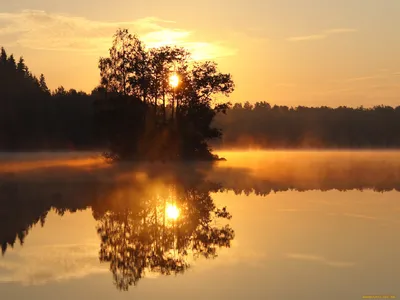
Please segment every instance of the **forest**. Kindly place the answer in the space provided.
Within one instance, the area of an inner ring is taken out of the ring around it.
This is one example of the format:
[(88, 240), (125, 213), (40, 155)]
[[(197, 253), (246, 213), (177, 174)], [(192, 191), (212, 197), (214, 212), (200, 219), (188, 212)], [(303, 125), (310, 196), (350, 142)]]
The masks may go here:
[(381, 105), (370, 108), (359, 107), (355, 108), (342, 106), (336, 108), (324, 107), (306, 107), (302, 106), (294, 107), (271, 105), (266, 102), (258, 102), (254, 104), (247, 102), (234, 104), (226, 115), (220, 115), (216, 120), (217, 127), (222, 128), (224, 133), (222, 140), (217, 144), (221, 147), (228, 148), (258, 147), (263, 148), (391, 148), (396, 148), (400, 146), (400, 106), (394, 107)]
[(400, 146), (400, 108), (381, 105), (369, 108), (359, 107), (290, 107), (270, 104), (266, 102), (244, 103), (215, 102), (218, 95), (228, 96), (234, 91), (235, 85), (231, 75), (219, 72), (217, 64), (213, 62), (196, 62), (191, 60), (189, 52), (182, 48), (168, 46), (148, 50), (140, 39), (122, 28), (116, 32), (108, 57), (99, 59), (100, 83), (90, 93), (59, 87), (53, 91), (48, 88), (43, 73), (38, 77), (31, 72), (22, 57), (17, 60), (1, 47), (0, 62), (0, 151), (100, 150), (110, 159), (193, 160), (218, 158), (212, 154), (212, 148), (246, 148), (250, 147), (269, 148), (396, 148)]
[(214, 160), (219, 157), (212, 154), (207, 141), (221, 137), (222, 131), (212, 125), (215, 116), (226, 111), (228, 103), (214, 103), (213, 99), (215, 95), (220, 94), (227, 96), (235, 90), (231, 75), (218, 72), (217, 64), (211, 61), (199, 62), (192, 60), (189, 52), (183, 48), (168, 46), (148, 50), (138, 37), (129, 33), (127, 29), (121, 29), (116, 32), (108, 57), (99, 58), (100, 84), (89, 94), (72, 90), (66, 91), (62, 86), (50, 93), (43, 74), (38, 78), (29, 71), (22, 57), (17, 64), (13, 55), (8, 56), (4, 48), (1, 49), (0, 66), (0, 88), (2, 95), (0, 102), (2, 109), (0, 129), (0, 148), (9, 151), (38, 149), (42, 150), (63, 149), (85, 149), (92, 148), (103, 149), (105, 157), (113, 161), (130, 159), (161, 160)]
[(101, 145), (94, 135), (93, 120), (93, 96), (72, 89), (67, 92), (62, 86), (51, 92), (47, 86), (45, 78), (43, 74), (38, 78), (31, 73), (22, 56), (17, 63), (13, 55), (8, 56), (4, 48), (1, 48), (0, 61), (0, 149), (4, 151), (48, 150), (67, 149), (84, 149), (96, 147)]

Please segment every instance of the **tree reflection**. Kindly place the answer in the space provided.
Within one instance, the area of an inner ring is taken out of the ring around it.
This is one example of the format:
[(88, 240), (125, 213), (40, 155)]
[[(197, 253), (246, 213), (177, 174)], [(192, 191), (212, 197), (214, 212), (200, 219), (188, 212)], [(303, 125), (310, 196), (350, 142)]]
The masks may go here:
[[(219, 189), (211, 184), (201, 184), (196, 186), (172, 185), (162, 185), (157, 187), (157, 191), (152, 194), (146, 191), (134, 198), (127, 198), (111, 209), (95, 214), (99, 222), (97, 229), (101, 238), (100, 255), (100, 261), (110, 263), (110, 269), (113, 274), (114, 282), (117, 288), (123, 290), (128, 290), (131, 285), (136, 285), (141, 278), (147, 273), (153, 273), (167, 275), (183, 273), (190, 266), (189, 259), (199, 257), (216, 258), (218, 248), (229, 247), (234, 235), (233, 229), (226, 223), (231, 217), (226, 208), (218, 209), (215, 205), (210, 193)], [(124, 191), (119, 191), (119, 200), (131, 194), (132, 189), (128, 188)], [(180, 211), (178, 215), (172, 215), (168, 213), (168, 206)], [(147, 190), (155, 190), (150, 185)]]
[[(380, 160), (372, 161), (361, 159), (357, 161), (344, 162), (344, 167), (337, 163), (333, 165), (325, 164), (296, 167), (294, 162), (270, 164), (261, 171), (256, 173), (250, 168), (231, 168), (188, 164), (176, 165), (147, 164), (140, 168), (134, 164), (113, 165), (108, 168), (99, 169), (95, 172), (63, 167), (38, 171), (25, 171), (17, 173), (0, 173), (0, 247), (3, 255), (18, 243), (22, 244), (34, 226), (44, 225), (50, 210), (60, 215), (88, 209), (92, 209), (100, 239), (99, 259), (109, 265), (116, 285), (120, 290), (126, 290), (146, 275), (152, 273), (170, 275), (182, 273), (190, 266), (192, 258), (200, 257), (215, 258), (220, 247), (229, 247), (234, 235), (232, 228), (227, 225), (231, 217), (226, 208), (218, 208), (211, 197), (214, 192), (225, 191), (266, 196), (271, 193), (292, 190), (300, 191), (317, 190), (326, 191), (334, 189), (342, 191), (355, 189), (359, 190), (370, 189), (383, 192), (391, 190), (400, 191), (400, 181), (398, 164), (389, 160), (384, 166)], [(167, 212), (167, 207), (174, 207), (179, 213)], [(212, 182), (221, 182), (220, 186)], [(278, 173), (278, 169), (286, 171)]]
[[(118, 168), (115, 174), (109, 169), (104, 171), (104, 175), (109, 175), (112, 180), (104, 180), (105, 176), (94, 177), (90, 174), (67, 173), (72, 178), (80, 178), (67, 185), (52, 173), (38, 181), (28, 174), (24, 177), (0, 175), (0, 244), (4, 256), (9, 246), (13, 247), (18, 240), (23, 244), (24, 238), (37, 223), (44, 226), (49, 210), (61, 215), (91, 208), (98, 223), (96, 228), (100, 238), (99, 260), (110, 265), (116, 287), (121, 290), (127, 290), (147, 274), (174, 275), (184, 272), (190, 265), (191, 260), (198, 257), (215, 258), (220, 247), (229, 247), (235, 233), (228, 224), (231, 216), (225, 208), (218, 208), (211, 197), (211, 193), (220, 191), (223, 187), (205, 180), (204, 172), (197, 172), (190, 166), (185, 166), (172, 170), (155, 170), (147, 169), (143, 171)], [(145, 181), (137, 174), (145, 174)]]

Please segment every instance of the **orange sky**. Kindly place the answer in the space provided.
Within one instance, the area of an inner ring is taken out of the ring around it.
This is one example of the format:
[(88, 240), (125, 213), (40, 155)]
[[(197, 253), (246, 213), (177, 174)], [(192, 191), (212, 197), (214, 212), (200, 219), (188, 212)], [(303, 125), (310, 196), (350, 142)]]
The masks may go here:
[(161, 0), (150, 0), (140, 3), (136, 1), (120, 0), (111, 1), (98, 0), (95, 8), (92, 1), (72, 0), (60, 3), (49, 0), (22, 0), (3, 4), (0, 14), (0, 45), (19, 56), (23, 55), (32, 71), (37, 74), (44, 73), (51, 89), (61, 86), (89, 91), (99, 83), (98, 58), (107, 54), (113, 34), (118, 27), (125, 27), (142, 38), (150, 48), (165, 44), (176, 44), (188, 48), (196, 59), (211, 59), (218, 62), (222, 71), (232, 73), (237, 87), (229, 100), (233, 102), (262, 101), (291, 106), (303, 105), (352, 106), (368, 106), (381, 104), (400, 105), (400, 1), (394, 0), (321, 0), (317, 2), (310, 0), (254, 0), (188, 1), (178, 0), (168, 3)]

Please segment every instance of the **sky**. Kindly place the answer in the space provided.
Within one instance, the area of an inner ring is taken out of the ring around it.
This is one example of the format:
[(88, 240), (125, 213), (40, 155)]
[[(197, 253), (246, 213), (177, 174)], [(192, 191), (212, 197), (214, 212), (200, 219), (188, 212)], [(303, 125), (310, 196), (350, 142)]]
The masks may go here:
[(148, 0), (144, 1), (124, 0), (71, 0), (65, 1), (43, 0), (0, 0), (0, 46), (4, 46), (8, 53), (23, 57), (33, 73), (39, 75), (43, 73), (51, 90), (61, 86), (89, 92), (99, 83), (98, 59), (102, 56), (107, 56), (116, 28), (127, 28), (142, 38), (148, 47), (172, 44), (188, 48), (196, 60), (215, 60), (223, 73), (231, 73), (236, 85), (236, 90), (228, 100), (232, 102), (246, 102), (267, 101), (273, 104), (292, 106), (346, 106), (400, 105), (400, 0), (222, 0), (182, 1)]

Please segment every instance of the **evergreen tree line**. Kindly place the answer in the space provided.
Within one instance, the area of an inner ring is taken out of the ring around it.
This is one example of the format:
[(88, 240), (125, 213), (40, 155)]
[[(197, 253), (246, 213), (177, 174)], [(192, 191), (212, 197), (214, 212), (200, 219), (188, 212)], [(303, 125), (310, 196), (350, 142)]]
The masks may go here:
[(0, 61), (0, 149), (4, 151), (75, 149), (93, 148), (102, 145), (94, 134), (93, 121), (93, 97), (83, 92), (78, 92), (72, 89), (67, 92), (62, 86), (51, 92), (48, 88), (43, 74), (38, 78), (30, 72), (22, 57), (16, 62), (13, 55), (8, 56), (4, 48), (1, 48)]
[(107, 157), (114, 159), (132, 158), (169, 159), (214, 159), (208, 141), (217, 140), (211, 145), (223, 147), (241, 147), (256, 146), (268, 148), (297, 148), (302, 147), (325, 148), (392, 148), (400, 146), (400, 107), (378, 106), (372, 108), (330, 107), (303, 107), (272, 106), (266, 102), (215, 105), (212, 98), (217, 94), (229, 95), (235, 88), (230, 74), (220, 74), (214, 62), (192, 63), (190, 55), (184, 48), (166, 47), (148, 50), (140, 40), (126, 30), (120, 30), (115, 34), (109, 57), (99, 59), (101, 82), (90, 94), (72, 89), (67, 91), (62, 86), (51, 92), (42, 73), (38, 78), (30, 72), (22, 57), (17, 61), (2, 48), (0, 56), (0, 151), (40, 150), (62, 150), (105, 149)]
[(234, 104), (226, 115), (219, 115), (216, 119), (216, 126), (222, 128), (224, 133), (222, 141), (217, 144), (222, 147), (245, 147), (249, 146), (271, 148), (396, 148), (400, 146), (400, 107), (380, 106), (369, 108), (360, 107), (354, 108), (343, 106), (337, 108), (323, 107), (306, 107), (302, 106), (294, 107), (271, 105), (266, 102), (258, 102), (254, 104), (247, 102)]
[(216, 94), (229, 95), (235, 88), (230, 74), (219, 73), (216, 63), (210, 61), (198, 63), (192, 60), (189, 52), (183, 48), (168, 46), (149, 50), (138, 37), (129, 33), (127, 29), (121, 29), (116, 32), (108, 57), (100, 58), (99, 63), (101, 82), (90, 95), (73, 90), (67, 91), (61, 87), (51, 93), (48, 89), (43, 75), (38, 79), (29, 71), (22, 57), (17, 65), (12, 55), (8, 57), (3, 47), (0, 60), (1, 98), (0, 148), (4, 150), (28, 150), (104, 148), (106, 158), (112, 159), (213, 160), (218, 158), (212, 154), (208, 144), (209, 140), (220, 138), (223, 133), (212, 125), (216, 115), (228, 109), (228, 104), (215, 104), (213, 100)]

